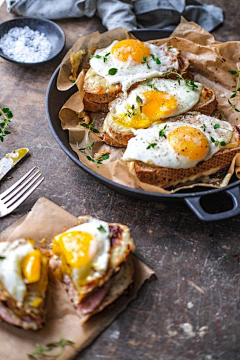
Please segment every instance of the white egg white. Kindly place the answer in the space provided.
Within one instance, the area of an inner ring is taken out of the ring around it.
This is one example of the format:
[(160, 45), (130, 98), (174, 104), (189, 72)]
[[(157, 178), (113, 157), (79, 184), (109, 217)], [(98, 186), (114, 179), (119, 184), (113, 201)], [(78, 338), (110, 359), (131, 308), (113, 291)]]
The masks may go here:
[[(128, 57), (128, 61), (124, 62), (117, 59), (111, 53), (112, 47), (119, 41), (113, 41), (113, 43), (106, 48), (102, 49), (97, 49), (94, 54), (94, 56), (99, 55), (101, 58), (92, 57), (90, 61), (90, 65), (97, 74), (103, 77), (111, 84), (120, 83), (122, 86), (122, 90), (125, 91), (131, 87), (134, 83), (162, 75), (168, 71), (173, 70), (178, 70), (179, 65), (178, 58), (179, 51), (175, 48), (169, 48), (166, 43), (158, 47), (149, 43), (145, 43), (149, 48), (151, 52), (155, 57), (160, 59), (161, 64), (157, 64), (151, 57), (147, 58), (149, 68), (146, 63), (139, 63), (132, 60), (131, 56)], [(115, 75), (109, 75), (109, 69), (113, 68), (118, 70)], [(104, 55), (108, 54), (110, 52), (105, 63), (103, 60)]]
[[(75, 227), (68, 230), (65, 234), (74, 231), (79, 231), (88, 233), (92, 236), (93, 240), (91, 241), (94, 249), (95, 255), (91, 261), (91, 263), (85, 266), (72, 268), (72, 279), (74, 284), (77, 290), (79, 287), (79, 280), (84, 278), (84, 282), (88, 283), (94, 280), (103, 276), (107, 269), (110, 255), (110, 247), (109, 228), (107, 223), (103, 221), (93, 218), (92, 218), (87, 222), (79, 225)], [(85, 277), (86, 273), (86, 269), (89, 269), (87, 276)]]
[[(127, 148), (123, 155), (123, 161), (129, 161), (138, 160), (147, 164), (178, 169), (183, 168), (190, 168), (196, 166), (199, 160), (192, 160), (185, 156), (179, 154), (171, 147), (167, 138), (170, 132), (179, 127), (188, 126), (198, 129), (207, 137), (209, 145), (209, 150), (204, 159), (200, 160), (206, 160), (212, 157), (214, 153), (215, 153), (221, 149), (220, 144), (216, 144), (213, 140), (216, 140), (220, 142), (230, 143), (233, 135), (233, 128), (230, 123), (198, 113), (193, 112), (186, 115), (173, 119), (163, 124), (156, 123), (147, 129), (134, 130), (135, 137), (128, 142)], [(160, 129), (164, 131), (165, 136), (159, 136)], [(158, 144), (156, 146), (148, 148), (148, 146), (154, 143)], [(216, 123), (220, 126), (215, 129), (214, 126)]]
[[(194, 89), (190, 86), (186, 85), (185, 81), (182, 80), (180, 81), (169, 79), (159, 78), (155, 78), (147, 82), (145, 82), (139, 85), (129, 93), (127, 97), (122, 96), (117, 98), (110, 103), (110, 111), (113, 116), (117, 118), (122, 116), (127, 113), (127, 110), (133, 106), (138, 112), (140, 106), (145, 104), (147, 101), (145, 97), (144, 98), (144, 93), (150, 91), (157, 91), (164, 92), (174, 97), (177, 102), (177, 107), (167, 114), (160, 118), (163, 119), (171, 117), (182, 114), (188, 111), (194, 107), (198, 102), (200, 98), (202, 89), (202, 84), (196, 83), (194, 84), (198, 87)], [(142, 104), (137, 101), (138, 96), (142, 100)]]
[(8, 292), (12, 295), (14, 299), (22, 303), (26, 294), (26, 285), (23, 278), (22, 271), (22, 262), (24, 257), (35, 250), (32, 244), (24, 239), (20, 239), (12, 242), (0, 242), (0, 256), (4, 258), (0, 260), (0, 280), (3, 285)]

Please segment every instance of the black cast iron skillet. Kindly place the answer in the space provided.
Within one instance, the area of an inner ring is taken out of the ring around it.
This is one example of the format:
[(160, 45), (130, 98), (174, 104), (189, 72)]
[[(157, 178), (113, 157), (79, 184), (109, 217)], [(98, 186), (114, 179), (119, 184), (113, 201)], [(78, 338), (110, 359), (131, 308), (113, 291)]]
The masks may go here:
[[(60, 121), (58, 115), (59, 111), (68, 98), (76, 91), (76, 85), (67, 91), (58, 91), (56, 86), (60, 65), (55, 71), (50, 80), (46, 95), (46, 112), (49, 125), (54, 137), (60, 146), (69, 157), (79, 166), (102, 183), (121, 194), (143, 200), (151, 201), (172, 202), (181, 201), (185, 202), (188, 206), (199, 219), (205, 221), (213, 221), (226, 219), (240, 214), (240, 193), (239, 188), (240, 180), (234, 177), (230, 184), (226, 187), (218, 189), (210, 189), (206, 187), (196, 187), (193, 189), (171, 194), (162, 194), (135, 189), (118, 184), (96, 173), (80, 162), (76, 154), (71, 148), (69, 144), (67, 131), (62, 130)], [(152, 39), (164, 38), (169, 36), (171, 32), (160, 30), (151, 30), (143, 29), (131, 31), (135, 36), (144, 41)], [(218, 204), (227, 203), (231, 198), (230, 204), (228, 209), (220, 212), (214, 213), (207, 212), (204, 208), (204, 203), (209, 203), (216, 202), (220, 199), (222, 199)]]

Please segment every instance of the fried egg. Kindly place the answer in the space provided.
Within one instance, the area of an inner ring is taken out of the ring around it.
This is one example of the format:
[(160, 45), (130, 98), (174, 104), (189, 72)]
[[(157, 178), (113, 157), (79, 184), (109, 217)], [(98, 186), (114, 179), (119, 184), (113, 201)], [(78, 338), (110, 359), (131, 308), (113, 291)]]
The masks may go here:
[(147, 128), (157, 120), (164, 119), (185, 113), (195, 106), (198, 102), (201, 96), (202, 86), (200, 83), (194, 83), (194, 88), (183, 80), (180, 81), (168, 79), (155, 78), (148, 82), (145, 82), (139, 85), (129, 93), (127, 97), (121, 96), (110, 103), (110, 112), (112, 116), (112, 121), (109, 125), (114, 128), (114, 130), (122, 131), (125, 129), (134, 129)]
[(88, 222), (81, 224), (70, 229), (65, 232), (54, 237), (53, 242), (53, 253), (61, 257), (62, 265), (62, 271), (70, 276), (76, 289), (79, 290), (82, 286), (102, 277), (105, 273), (107, 269), (110, 255), (110, 247), (109, 228), (106, 222), (93, 218), (91, 218)]
[(184, 115), (178, 118), (174, 118), (164, 124), (155, 123), (147, 129), (134, 130), (135, 137), (128, 142), (127, 148), (123, 156), (124, 161), (138, 160), (150, 165), (155, 165), (161, 167), (166, 167), (178, 169), (183, 168), (190, 168), (196, 166), (200, 161), (207, 160), (213, 156), (217, 152), (222, 149), (237, 146), (238, 141), (237, 136), (231, 124), (227, 122), (195, 112)]
[(169, 71), (173, 70), (177, 71), (179, 67), (178, 57), (179, 52), (176, 48), (168, 47), (166, 43), (158, 47), (149, 43), (144, 43), (136, 39), (127, 39), (120, 41), (114, 41), (107, 47), (103, 49), (97, 49), (90, 60), (90, 66), (97, 74), (103, 77), (111, 84), (121, 83), (123, 92), (128, 90), (132, 84), (155, 77), (160, 76)]
[(40, 279), (41, 273), (41, 253), (38, 249), (34, 249), (33, 242), (25, 239), (20, 239), (12, 242), (0, 242), (0, 281), (4, 287), (9, 293), (16, 301), (23, 302), (24, 298), (27, 293), (27, 284), (31, 284), (36, 282)]

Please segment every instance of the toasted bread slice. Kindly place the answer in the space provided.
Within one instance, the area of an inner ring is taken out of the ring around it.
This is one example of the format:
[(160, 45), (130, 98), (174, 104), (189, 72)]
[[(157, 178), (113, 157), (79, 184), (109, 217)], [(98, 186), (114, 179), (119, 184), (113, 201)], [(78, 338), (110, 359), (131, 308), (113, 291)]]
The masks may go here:
[(240, 145), (238, 147), (231, 149), (222, 150), (213, 155), (210, 159), (199, 164), (199, 165), (192, 168), (184, 169), (176, 169), (164, 167), (160, 167), (149, 165), (139, 161), (134, 161), (134, 169), (136, 174), (140, 181), (154, 185), (156, 185), (162, 188), (168, 188), (176, 185), (180, 183), (184, 183), (188, 181), (193, 181), (200, 177), (206, 175), (210, 175), (215, 173), (222, 169), (228, 168), (236, 154), (240, 153)]
[(88, 98), (88, 95), (85, 95), (83, 99), (84, 106), (84, 110), (86, 111), (93, 112), (108, 112), (108, 103), (97, 103), (93, 101)]
[[(89, 101), (93, 101), (95, 103), (109, 103), (114, 100), (121, 91), (121, 84), (116, 84), (112, 85), (107, 82), (105, 78), (95, 73), (95, 71), (90, 67), (85, 76), (83, 87), (84, 93), (85, 91), (85, 96)], [(184, 73), (184, 76), (186, 76), (190, 63), (188, 60), (183, 58), (179, 55), (178, 60), (179, 65), (178, 72), (180, 73)], [(167, 78), (176, 79), (178, 77), (174, 74), (169, 74)], [(136, 87), (137, 83), (130, 87), (129, 91)]]
[[(101, 136), (104, 142), (110, 145), (118, 147), (126, 147), (128, 142), (134, 135), (131, 129), (125, 127), (115, 123), (113, 116), (109, 112), (104, 121), (103, 128)], [(196, 111), (208, 116), (216, 113), (217, 107), (217, 102), (215, 94), (212, 90), (202, 86), (201, 96), (199, 101), (190, 111)]]

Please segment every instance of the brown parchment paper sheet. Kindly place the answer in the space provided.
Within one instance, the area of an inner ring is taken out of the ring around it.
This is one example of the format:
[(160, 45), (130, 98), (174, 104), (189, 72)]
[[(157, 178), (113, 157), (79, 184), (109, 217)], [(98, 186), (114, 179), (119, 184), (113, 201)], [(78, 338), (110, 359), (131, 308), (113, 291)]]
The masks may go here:
[[(240, 114), (231, 108), (227, 101), (236, 86), (236, 78), (229, 73), (229, 70), (237, 70), (240, 66), (240, 41), (232, 41), (224, 43), (216, 41), (212, 35), (195, 23), (183, 19), (170, 38), (149, 41), (157, 46), (166, 43), (170, 46), (174, 46), (181, 51), (182, 56), (190, 60), (194, 70), (195, 81), (199, 81), (205, 86), (212, 89), (215, 93), (219, 104), (218, 109), (224, 113), (225, 117), (232, 125), (240, 125)], [(108, 146), (94, 134), (87, 131), (81, 126), (78, 125), (79, 122), (78, 113), (84, 109), (82, 98), (83, 100), (84, 93), (82, 89), (85, 73), (83, 69), (77, 79), (78, 92), (71, 96), (61, 109), (59, 115), (62, 125), (62, 129), (69, 129), (69, 141), (72, 148), (77, 154), (82, 163), (97, 173), (113, 181), (126, 186), (147, 191), (161, 193), (172, 193), (184, 189), (200, 186), (219, 187), (226, 186), (230, 180), (234, 171), (239, 177), (240, 158), (240, 154), (236, 155), (227, 174), (214, 181), (206, 177), (197, 183), (187, 184), (171, 191), (166, 190), (156, 186), (141, 182), (136, 176), (133, 169), (121, 160), (123, 150)], [(96, 47), (101, 48), (110, 44), (113, 40), (129, 36), (125, 29), (119, 28), (100, 35), (92, 34), (78, 40), (74, 45), (72, 51), (78, 51), (82, 45), (85, 50), (88, 43), (91, 50)], [(58, 88), (65, 91), (68, 87), (65, 85), (71, 86), (68, 77), (70, 74), (70, 68), (66, 71), (68, 65), (70, 67), (67, 54), (63, 60), (58, 80)], [(102, 163), (98, 168), (95, 163), (88, 160), (85, 155), (90, 155), (93, 157), (95, 153), (107, 149), (110, 151), (110, 158)], [(95, 127), (100, 129), (102, 123), (99, 119), (99, 114), (92, 113), (91, 117), (94, 121)], [(84, 153), (78, 149), (83, 148), (86, 144), (90, 144), (95, 140), (95, 144), (92, 150)], [(236, 97), (235, 106), (240, 109), (240, 97)], [(87, 65), (84, 62), (83, 67)]]
[[(80, 323), (80, 320), (76, 313), (70, 300), (60, 283), (50, 273), (49, 288), (47, 299), (47, 320), (45, 326), (40, 331), (26, 331), (8, 324), (2, 321), (0, 323), (0, 337), (1, 341), (0, 352), (0, 360), (25, 360), (29, 359), (27, 354), (34, 352), (36, 343), (43, 345), (53, 341), (57, 341), (63, 338), (74, 341), (75, 345), (65, 347), (63, 353), (57, 360), (62, 360), (73, 359), (78, 352), (89, 344), (106, 328), (137, 294), (137, 292), (145, 281), (152, 276), (154, 272), (148, 267), (134, 256), (133, 257), (135, 269), (134, 283), (132, 288), (127, 295), (123, 295), (113, 304), (100, 313), (91, 318), (83, 327)], [(30, 212), (25, 216), (0, 234), (0, 240), (14, 240), (23, 237), (29, 237), (34, 239), (37, 247), (47, 247), (54, 235), (70, 227), (74, 226), (77, 222), (77, 218), (49, 200), (45, 198), (40, 198), (35, 204)], [(43, 246), (38, 242), (44, 238), (48, 239)]]

